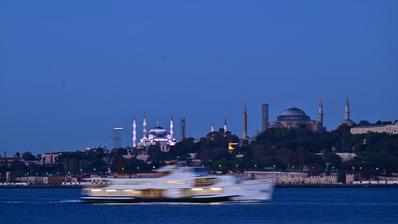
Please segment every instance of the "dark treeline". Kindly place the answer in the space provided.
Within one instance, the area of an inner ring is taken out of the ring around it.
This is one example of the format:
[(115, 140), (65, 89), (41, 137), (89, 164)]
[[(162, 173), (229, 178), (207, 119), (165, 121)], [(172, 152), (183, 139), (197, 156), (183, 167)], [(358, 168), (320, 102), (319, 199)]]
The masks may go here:
[[(133, 158), (126, 158), (127, 148), (120, 148), (109, 151), (102, 147), (89, 150), (64, 153), (57, 159), (57, 163), (52, 165), (43, 165), (36, 163), (27, 163), (22, 161), (32, 161), (40, 159), (40, 155), (35, 156), (28, 152), (15, 154), (23, 160), (16, 160), (6, 165), (3, 161), (0, 167), (2, 176), (6, 170), (11, 171), (13, 176), (54, 174), (55, 175), (82, 175), (90, 173), (100, 173), (113, 172), (125, 174), (151, 170), (173, 160), (188, 160), (194, 158), (201, 161), (202, 165), (209, 167), (214, 171), (241, 171), (246, 169), (257, 170), (303, 171), (315, 174), (336, 172), (342, 174), (354, 172), (366, 177), (371, 177), (377, 175), (389, 175), (394, 172), (398, 172), (398, 135), (379, 134), (373, 133), (358, 135), (351, 135), (349, 126), (341, 126), (332, 132), (313, 132), (304, 128), (293, 129), (275, 128), (270, 129), (260, 134), (254, 140), (232, 150), (228, 150), (228, 143), (239, 143), (239, 138), (229, 132), (225, 133), (221, 128), (218, 132), (212, 132), (197, 141), (192, 138), (188, 138), (178, 143), (168, 152), (163, 152), (156, 146), (149, 148), (147, 152), (148, 156), (147, 162), (134, 158), (146, 149), (133, 149)], [(335, 153), (354, 153), (358, 156), (351, 160), (344, 161)]]

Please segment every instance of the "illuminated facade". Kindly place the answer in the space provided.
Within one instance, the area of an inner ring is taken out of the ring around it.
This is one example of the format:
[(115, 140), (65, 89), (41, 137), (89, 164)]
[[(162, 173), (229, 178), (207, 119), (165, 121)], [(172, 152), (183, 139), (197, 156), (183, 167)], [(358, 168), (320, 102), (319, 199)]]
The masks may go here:
[(170, 146), (174, 146), (176, 144), (176, 140), (174, 137), (174, 125), (172, 117), (170, 120), (170, 131), (168, 131), (163, 128), (157, 122), (157, 124), (152, 130), (151, 128), (148, 132), (147, 125), (147, 120), (145, 115), (143, 122), (143, 136), (139, 141), (137, 144), (136, 140), (137, 142), (136, 131), (136, 122), (134, 118), (133, 123), (133, 139), (132, 137), (133, 143), (133, 147), (144, 148), (148, 148), (151, 146), (159, 146), (161, 150), (162, 151), (166, 152), (170, 150)]

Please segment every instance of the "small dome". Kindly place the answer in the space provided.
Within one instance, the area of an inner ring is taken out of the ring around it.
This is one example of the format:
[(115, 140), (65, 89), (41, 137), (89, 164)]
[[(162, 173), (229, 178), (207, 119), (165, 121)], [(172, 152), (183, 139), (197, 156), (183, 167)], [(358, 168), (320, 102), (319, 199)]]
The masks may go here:
[(278, 116), (277, 120), (280, 121), (309, 121), (310, 119), (310, 117), (302, 110), (298, 108), (294, 107), (290, 108), (289, 108), (282, 113), (282, 115)]
[(344, 119), (341, 123), (340, 125), (344, 125), (343, 124), (350, 126), (354, 126), (355, 124), (355, 122), (349, 119)]

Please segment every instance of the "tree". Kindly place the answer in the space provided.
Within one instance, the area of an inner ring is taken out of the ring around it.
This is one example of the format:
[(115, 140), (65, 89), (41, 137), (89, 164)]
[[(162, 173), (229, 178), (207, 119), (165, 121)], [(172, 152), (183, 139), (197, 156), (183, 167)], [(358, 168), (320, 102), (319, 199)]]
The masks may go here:
[(335, 167), (335, 169), (339, 168), (342, 162), (342, 161), (341, 157), (336, 154), (332, 153), (328, 153), (330, 154), (325, 155), (325, 158), (324, 159), (326, 163), (330, 164), (330, 166)]
[(360, 120), (358, 124), (360, 126), (364, 126), (371, 125), (371, 123), (369, 121), (365, 120)]
[(36, 158), (31, 152), (27, 151), (28, 152), (24, 152), (22, 155), (22, 159), (25, 161), (31, 161), (36, 160)]

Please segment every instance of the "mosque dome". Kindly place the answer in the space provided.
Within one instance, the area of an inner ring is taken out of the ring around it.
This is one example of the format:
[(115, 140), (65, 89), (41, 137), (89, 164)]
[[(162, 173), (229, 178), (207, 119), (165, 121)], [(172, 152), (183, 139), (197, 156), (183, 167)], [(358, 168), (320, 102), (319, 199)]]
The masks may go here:
[(340, 125), (346, 124), (344, 125), (350, 126), (350, 127), (355, 125), (355, 122), (349, 119), (344, 119), (341, 123)]
[(161, 126), (157, 126), (155, 127), (149, 131), (149, 134), (156, 138), (166, 138), (169, 133), (163, 128)]
[(277, 119), (279, 121), (309, 121), (310, 119), (310, 117), (302, 110), (298, 108), (294, 107), (290, 108), (289, 108), (282, 113)]

